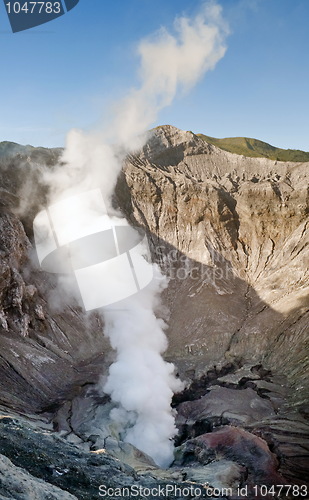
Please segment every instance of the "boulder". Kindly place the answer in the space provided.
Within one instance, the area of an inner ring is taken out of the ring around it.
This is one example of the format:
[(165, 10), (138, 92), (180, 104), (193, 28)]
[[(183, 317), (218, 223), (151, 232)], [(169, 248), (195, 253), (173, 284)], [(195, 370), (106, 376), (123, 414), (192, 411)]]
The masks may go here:
[(224, 459), (231, 461), (246, 468), (248, 476), (247, 482), (251, 485), (258, 484), (264, 484), (268, 485), (279, 484), (285, 484), (284, 479), (278, 472), (279, 463), (275, 455), (270, 451), (266, 441), (245, 430), (231, 426), (223, 426), (210, 433), (206, 433), (188, 441), (177, 450), (176, 461), (176, 465), (194, 464), (199, 463), (205, 465)]

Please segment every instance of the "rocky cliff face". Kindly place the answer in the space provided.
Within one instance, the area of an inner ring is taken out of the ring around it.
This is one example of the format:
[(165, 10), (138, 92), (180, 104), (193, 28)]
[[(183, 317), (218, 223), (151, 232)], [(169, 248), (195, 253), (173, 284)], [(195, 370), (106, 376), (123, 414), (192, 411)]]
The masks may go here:
[[(66, 448), (68, 468), (63, 457), (56, 457), (59, 444), (52, 432), (46, 443), (42, 437), (37, 454), (30, 453), (28, 466), (24, 442), (18, 447), (18, 427), (32, 447), (37, 447), (32, 430), (22, 421), (4, 421), (0, 429), (2, 451), (12, 462), (2, 459), (1, 469), (6, 478), (17, 477), (16, 486), (6, 480), (6, 489), (0, 492), (7, 499), (9, 489), (18, 488), (19, 473), (13, 468), (21, 467), (34, 476), (33, 489), (18, 498), (33, 498), (33, 491), (38, 491), (37, 498), (98, 498), (94, 490), (90, 493), (91, 471), (88, 465), (90, 450), (107, 449), (113, 459), (98, 460), (98, 470), (104, 475), (110, 466), (123, 485), (136, 479), (145, 485), (172, 480), (181, 485), (184, 477), (191, 481), (224, 486), (251, 485), (265, 481), (268, 485), (280, 481), (302, 483), (306, 479), (309, 436), (307, 421), (308, 354), (308, 232), (308, 163), (276, 162), (260, 158), (248, 158), (225, 152), (189, 133), (166, 125), (154, 130), (143, 150), (129, 157), (119, 178), (114, 200), (133, 224), (146, 229), (154, 258), (171, 279), (162, 299), (169, 310), (169, 346), (167, 357), (175, 363), (182, 378), (187, 381), (187, 389), (174, 400), (179, 431), (175, 466), (169, 474), (158, 471), (151, 462), (109, 438), (99, 427), (109, 402), (95, 385), (109, 363), (110, 349), (102, 333), (104, 326), (98, 314), (85, 315), (76, 298), (68, 296), (66, 304), (58, 304), (56, 279), (39, 270), (32, 247), (32, 219), (44, 204), (46, 189), (41, 180), (41, 169), (50, 168), (58, 161), (60, 151), (6, 146), (0, 157), (0, 400), (4, 414), (12, 412), (38, 416), (83, 450), (77, 474), (84, 474), (82, 484), (73, 485), (64, 468), (73, 472), (71, 443)], [(117, 469), (113, 460), (134, 464), (134, 468)], [(44, 460), (49, 453), (56, 465), (50, 471)], [(45, 491), (37, 477), (50, 483)]]
[(67, 398), (69, 393), (75, 394), (83, 384), (93, 382), (102, 372), (102, 362), (104, 365), (104, 353), (108, 345), (102, 336), (102, 320), (95, 316), (87, 318), (75, 299), (69, 299), (64, 308), (57, 298), (57, 279), (51, 274), (40, 272), (32, 244), (32, 221), (39, 208), (44, 202), (46, 191), (45, 186), (40, 182), (42, 169), (51, 167), (58, 161), (60, 150), (46, 150), (40, 148), (28, 151), (27, 147), (16, 154), (13, 146), (13, 155), (9, 147), (7, 155), (0, 159), (0, 289), (0, 403), (11, 409), (28, 412), (48, 411), (56, 402)]
[(158, 128), (141, 153), (129, 159), (122, 182), (128, 186), (127, 191), (119, 184), (118, 196), (130, 219), (143, 226), (151, 235), (155, 259), (162, 263), (171, 279), (165, 298), (171, 310), (169, 334), (171, 356), (180, 360), (194, 360), (193, 365), (217, 364), (224, 359), (240, 358), (262, 362), (274, 371), (286, 374), (299, 394), (308, 378), (308, 363), (306, 351), (308, 312), (308, 163), (275, 162), (260, 158), (248, 158), (226, 152), (206, 143), (191, 133), (166, 126)]

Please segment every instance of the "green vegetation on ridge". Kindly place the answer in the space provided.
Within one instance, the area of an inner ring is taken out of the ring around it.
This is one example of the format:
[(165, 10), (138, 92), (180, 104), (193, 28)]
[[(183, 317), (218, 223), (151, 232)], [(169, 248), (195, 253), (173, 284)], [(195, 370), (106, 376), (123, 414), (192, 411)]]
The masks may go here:
[(250, 157), (264, 157), (272, 160), (298, 162), (309, 162), (309, 152), (305, 152), (300, 150), (286, 149), (277, 148), (265, 142), (255, 139), (243, 137), (236, 137), (219, 139), (204, 135), (205, 134), (195, 134), (200, 138), (226, 151), (233, 153)]

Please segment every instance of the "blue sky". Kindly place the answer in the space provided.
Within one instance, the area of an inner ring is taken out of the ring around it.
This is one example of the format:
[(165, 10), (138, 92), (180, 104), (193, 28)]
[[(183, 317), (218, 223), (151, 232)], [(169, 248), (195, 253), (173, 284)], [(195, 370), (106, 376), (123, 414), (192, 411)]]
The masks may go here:
[[(21, 143), (51, 147), (64, 145), (66, 133), (75, 127), (87, 130), (97, 127), (112, 102), (120, 99), (128, 89), (138, 85), (136, 48), (139, 40), (164, 26), (171, 30), (176, 15), (195, 15), (201, 3), (195, 0), (80, 0), (79, 4), (67, 14), (45, 25), (20, 33), (12, 34), (2, 1), (0, 5), (1, 96), (0, 119), (0, 141), (9, 140)], [(228, 50), (216, 67), (186, 95), (178, 96), (172, 105), (161, 112), (155, 125), (168, 123), (183, 129), (218, 137), (239, 136), (255, 137), (280, 147), (309, 150), (309, 0), (221, 0), (224, 18), (229, 22), (231, 32), (227, 40)]]

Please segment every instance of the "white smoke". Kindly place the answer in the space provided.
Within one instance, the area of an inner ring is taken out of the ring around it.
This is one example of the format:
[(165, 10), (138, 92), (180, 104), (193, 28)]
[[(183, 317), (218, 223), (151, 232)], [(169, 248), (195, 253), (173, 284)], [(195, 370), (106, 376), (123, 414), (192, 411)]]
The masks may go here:
[[(204, 6), (193, 20), (185, 17), (176, 18), (173, 35), (163, 28), (152, 36), (140, 42), (139, 48), (141, 88), (131, 90), (114, 109), (114, 117), (107, 130), (102, 132), (86, 133), (76, 130), (69, 132), (62, 165), (53, 172), (45, 175), (50, 187), (50, 202), (55, 203), (62, 199), (91, 189), (100, 187), (109, 213), (115, 215), (111, 208), (111, 197), (126, 154), (141, 147), (146, 139), (146, 132), (155, 120), (160, 110), (172, 102), (178, 91), (189, 91), (207, 71), (213, 69), (224, 54), (227, 28), (221, 16), (221, 7), (213, 2)], [(181, 384), (174, 374), (174, 365), (164, 362), (162, 355), (167, 346), (163, 320), (157, 319), (154, 312), (158, 304), (158, 296), (165, 284), (161, 276), (145, 289), (129, 299), (122, 306), (122, 310), (110, 307), (108, 311), (103, 311), (106, 325), (105, 331), (116, 354), (116, 361), (111, 365), (108, 378), (104, 389), (120, 407), (111, 413), (111, 418), (122, 425), (124, 440), (134, 445), (154, 458), (159, 465), (166, 466), (172, 461), (173, 453), (172, 439), (176, 432), (173, 413), (171, 407), (171, 400), (174, 392), (181, 389)]]
[(161, 319), (156, 318), (154, 311), (157, 301), (158, 294), (164, 285), (164, 280), (154, 280), (150, 286), (139, 296), (132, 297), (126, 300), (126, 310), (121, 312), (109, 310), (105, 313), (106, 333), (109, 337), (112, 347), (117, 351), (117, 358), (110, 368), (109, 374), (104, 390), (111, 395), (112, 400), (120, 405), (120, 410), (113, 410), (111, 416), (116, 422), (120, 422), (125, 429), (124, 440), (134, 445), (151, 456), (158, 465), (165, 466), (169, 465), (173, 457), (173, 444), (170, 439), (176, 434), (174, 418), (170, 405), (173, 393), (181, 390), (182, 384), (179, 379), (175, 378), (173, 365), (164, 361), (161, 354), (167, 349), (167, 340), (163, 330), (166, 326)]
[(178, 91), (189, 91), (203, 76), (208, 71), (213, 69), (217, 63), (224, 55), (226, 50), (225, 39), (228, 33), (228, 28), (222, 17), (221, 7), (213, 1), (203, 5), (196, 17), (192, 19), (184, 17), (176, 18), (174, 25), (175, 35), (171, 34), (164, 28), (139, 43), (138, 52), (140, 59), (140, 74), (141, 84), (139, 88), (128, 91), (127, 95), (114, 106), (111, 120), (103, 131), (87, 133), (74, 129), (68, 133), (63, 161), (66, 162), (66, 168), (61, 167), (50, 183), (52, 187), (53, 201), (55, 201), (55, 195), (67, 196), (66, 188), (69, 194), (77, 189), (84, 190), (100, 186), (106, 203), (113, 192), (118, 175), (122, 167), (122, 161), (126, 153), (142, 147), (146, 139), (146, 132), (155, 121), (161, 109), (171, 104)]
[(205, 3), (195, 18), (191, 19), (184, 17), (177, 18), (174, 24), (175, 32), (174, 36), (162, 27), (157, 33), (140, 42), (138, 50), (141, 60), (140, 69), (141, 85), (139, 89), (132, 90), (118, 106), (118, 112), (111, 132), (117, 136), (118, 141), (129, 149), (140, 146), (138, 139), (156, 119), (159, 111), (163, 108), (171, 104), (178, 91), (187, 91), (195, 85), (207, 71), (213, 69), (218, 61), (224, 56), (226, 50), (225, 41), (228, 29), (222, 18), (220, 6), (214, 2)]

